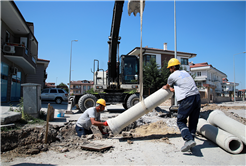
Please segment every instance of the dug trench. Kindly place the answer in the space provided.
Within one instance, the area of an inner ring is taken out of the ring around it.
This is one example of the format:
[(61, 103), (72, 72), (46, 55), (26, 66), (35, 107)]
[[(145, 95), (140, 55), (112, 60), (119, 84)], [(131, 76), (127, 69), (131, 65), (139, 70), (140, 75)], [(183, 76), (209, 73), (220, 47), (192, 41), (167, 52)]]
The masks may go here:
[[(50, 150), (62, 153), (73, 150), (84, 151), (89, 149), (84, 149), (83, 146), (91, 143), (95, 140), (106, 139), (110, 139), (112, 136), (108, 127), (104, 127), (104, 131), (109, 133), (108, 137), (102, 136), (97, 128), (93, 126), (92, 127), (93, 134), (85, 137), (77, 137), (74, 127), (76, 122), (65, 122), (63, 126), (53, 125), (49, 125), (47, 141), (47, 144), (44, 144), (45, 140), (46, 126), (36, 126), (27, 128), (23, 128), (19, 130), (3, 131), (1, 133), (1, 158), (7, 161), (12, 159), (16, 157), (24, 157), (36, 155), (39, 153), (45, 152)], [(127, 126), (118, 136), (120, 138), (119, 141), (125, 141), (129, 144), (132, 144), (135, 140), (162, 141), (168, 144), (172, 144), (169, 140), (170, 137), (180, 137), (180, 133), (176, 124), (176, 118), (174, 117), (172, 118), (165, 115), (163, 119), (163, 110), (156, 109), (143, 116), (133, 123)], [(209, 113), (216, 109), (220, 109), (228, 116), (246, 125), (246, 119), (238, 116), (239, 115), (228, 112), (231, 108), (225, 107), (220, 107), (216, 105), (203, 105), (201, 111), (200, 116), (206, 120), (209, 114)], [(110, 147), (92, 152), (97, 154), (111, 152), (115, 149), (111, 145)], [(237, 107), (233, 107), (233, 109), (241, 109), (243, 108)]]

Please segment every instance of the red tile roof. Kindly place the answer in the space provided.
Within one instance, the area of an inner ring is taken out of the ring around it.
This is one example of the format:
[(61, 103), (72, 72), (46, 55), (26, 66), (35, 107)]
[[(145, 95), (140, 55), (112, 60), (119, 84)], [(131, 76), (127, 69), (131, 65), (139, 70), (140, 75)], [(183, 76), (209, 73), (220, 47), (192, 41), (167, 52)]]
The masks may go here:
[[(84, 80), (80, 80), (78, 81), (71, 81), (71, 85), (93, 85), (94, 84), (93, 81)], [(85, 82), (87, 83), (84, 83)]]
[(208, 62), (203, 62), (205, 63), (199, 63), (191, 65), (190, 64), (190, 68), (199, 67), (209, 66), (214, 67), (212, 65), (207, 63)]

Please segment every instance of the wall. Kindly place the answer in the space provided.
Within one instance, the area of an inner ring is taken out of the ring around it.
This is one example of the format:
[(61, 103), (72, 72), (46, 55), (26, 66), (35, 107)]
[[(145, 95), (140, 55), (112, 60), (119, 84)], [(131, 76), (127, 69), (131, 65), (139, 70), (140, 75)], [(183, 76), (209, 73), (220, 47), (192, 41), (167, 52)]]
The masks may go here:
[(38, 64), (37, 62), (37, 65), (36, 74), (28, 74), (27, 77), (27, 82), (30, 83), (34, 83), (39, 84), (41, 85), (41, 89), (45, 88), (44, 87), (44, 73), (45, 69), (43, 64)]
[(161, 55), (160, 54), (156, 54), (156, 62), (161, 69), (162, 66)]
[(231, 101), (231, 98), (229, 97), (225, 97), (217, 96), (214, 98), (214, 102), (218, 103), (219, 102), (227, 102)]
[(201, 98), (201, 104), (209, 103), (209, 100), (206, 98)]

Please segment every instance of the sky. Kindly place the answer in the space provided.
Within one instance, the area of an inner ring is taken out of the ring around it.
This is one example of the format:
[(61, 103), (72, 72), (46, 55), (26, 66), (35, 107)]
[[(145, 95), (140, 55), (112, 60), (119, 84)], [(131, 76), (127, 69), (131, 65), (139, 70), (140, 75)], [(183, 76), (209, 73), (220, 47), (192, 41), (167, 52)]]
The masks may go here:
[[(70, 60), (70, 52), (72, 47), (71, 76), (71, 80), (75, 81), (82, 80), (93, 80), (93, 67), (94, 59), (99, 60), (100, 68), (106, 70), (108, 58), (108, 38), (110, 34), (113, 13), (114, 1), (15, 1), (16, 4), (26, 21), (34, 23), (34, 34), (38, 42), (38, 58), (50, 61), (47, 71), (48, 75), (46, 82), (53, 82), (57, 84), (69, 82)], [(246, 89), (245, 67), (246, 61), (246, 54), (241, 53), (246, 51), (246, 40), (245, 36), (246, 32), (246, 1), (176, 1), (177, 46), (177, 51), (192, 53), (198, 54), (195, 58), (189, 59), (194, 63), (199, 63), (206, 62), (227, 75), (229, 82), (234, 82), (234, 71), (233, 60), (235, 60), (235, 79), (239, 86), (237, 89)], [(142, 47), (147, 46), (151, 48), (163, 49), (163, 43), (167, 43), (167, 50), (175, 50), (174, 43), (174, 1), (150, 1), (146, 0), (143, 14), (142, 35)], [(127, 1), (125, 1), (122, 15), (120, 31), (121, 41), (119, 51), (120, 55), (126, 54), (136, 47), (140, 47), (140, 14), (128, 16)], [(70, 42), (73, 40), (78, 40), (78, 42)]]

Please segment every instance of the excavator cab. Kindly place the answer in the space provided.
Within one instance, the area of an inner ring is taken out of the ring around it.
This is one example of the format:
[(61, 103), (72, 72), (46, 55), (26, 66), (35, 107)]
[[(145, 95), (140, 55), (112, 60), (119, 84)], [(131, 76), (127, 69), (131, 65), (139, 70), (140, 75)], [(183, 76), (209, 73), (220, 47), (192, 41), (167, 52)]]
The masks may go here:
[(121, 83), (124, 84), (139, 84), (139, 61), (138, 57), (135, 56), (123, 55), (121, 57), (121, 63), (120, 61), (121, 67), (121, 74), (120, 72), (121, 78)]

